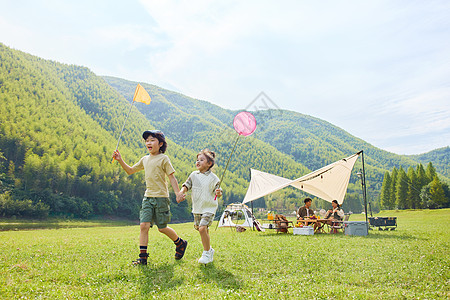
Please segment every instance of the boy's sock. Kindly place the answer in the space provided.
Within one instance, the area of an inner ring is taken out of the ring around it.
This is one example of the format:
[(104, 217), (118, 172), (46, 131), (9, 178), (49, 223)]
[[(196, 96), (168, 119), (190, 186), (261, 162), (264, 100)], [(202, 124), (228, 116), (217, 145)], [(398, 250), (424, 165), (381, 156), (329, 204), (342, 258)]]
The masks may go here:
[(147, 246), (140, 246), (140, 253), (147, 253)]
[(183, 240), (179, 237), (178, 236), (177, 240), (174, 241), (175, 245), (177, 246), (181, 245), (181, 244)]

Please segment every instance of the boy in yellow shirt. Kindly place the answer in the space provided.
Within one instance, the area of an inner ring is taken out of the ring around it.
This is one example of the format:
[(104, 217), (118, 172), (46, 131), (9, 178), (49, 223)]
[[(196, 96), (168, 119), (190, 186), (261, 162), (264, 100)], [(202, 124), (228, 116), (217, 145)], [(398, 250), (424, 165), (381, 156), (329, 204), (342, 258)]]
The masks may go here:
[(144, 196), (140, 213), (140, 235), (139, 239), (140, 245), (140, 251), (139, 258), (132, 264), (141, 265), (146, 265), (148, 256), (147, 249), (149, 228), (156, 224), (159, 231), (169, 237), (175, 243), (176, 247), (175, 259), (181, 259), (185, 252), (187, 245), (187, 241), (181, 239), (173, 229), (167, 226), (171, 218), (168, 186), (164, 176), (167, 176), (176, 195), (178, 203), (184, 197), (180, 192), (177, 180), (174, 175), (175, 171), (171, 164), (170, 159), (164, 154), (167, 148), (167, 144), (163, 132), (156, 130), (152, 130), (143, 132), (143, 138), (150, 155), (143, 156), (134, 166), (129, 166), (122, 158), (118, 150), (114, 151), (113, 158), (117, 160), (123, 169), (130, 175), (142, 170), (145, 171), (146, 190)]

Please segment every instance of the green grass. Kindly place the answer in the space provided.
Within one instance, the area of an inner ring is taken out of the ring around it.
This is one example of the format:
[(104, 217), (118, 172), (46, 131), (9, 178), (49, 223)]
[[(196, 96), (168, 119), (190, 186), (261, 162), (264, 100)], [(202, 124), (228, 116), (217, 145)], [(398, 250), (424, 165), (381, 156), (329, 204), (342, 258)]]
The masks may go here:
[(74, 228), (103, 227), (108, 226), (119, 226), (130, 225), (139, 222), (134, 222), (126, 220), (119, 221), (115, 220), (94, 220), (86, 221), (82, 220), (60, 219), (36, 220), (10, 219), (0, 219), (0, 231), (9, 231), (44, 229), (51, 229)]
[[(307, 298), (312, 299), (449, 299), (450, 278), (449, 241), (450, 210), (398, 211), (381, 212), (380, 216), (398, 216), (398, 228), (394, 231), (372, 231), (365, 237), (338, 235), (295, 236), (286, 234), (252, 232), (236, 233), (227, 228), (215, 229), (215, 223), (211, 229), (212, 244), (216, 251), (214, 263), (205, 267), (196, 262), (202, 250), (199, 236), (190, 223), (170, 225), (182, 236), (190, 241), (184, 260), (174, 261), (174, 244), (154, 228), (150, 230), (149, 266), (132, 267), (130, 261), (137, 258), (139, 226), (96, 227), (0, 232), (0, 298), (5, 299), (150, 299), (154, 298), (167, 299), (279, 299)], [(352, 216), (350, 220), (363, 220), (363, 216)]]

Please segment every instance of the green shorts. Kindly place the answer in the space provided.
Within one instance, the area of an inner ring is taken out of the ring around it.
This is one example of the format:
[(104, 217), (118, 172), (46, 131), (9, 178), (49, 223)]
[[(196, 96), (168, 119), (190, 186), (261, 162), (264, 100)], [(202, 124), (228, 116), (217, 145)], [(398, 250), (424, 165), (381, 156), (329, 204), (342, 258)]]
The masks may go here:
[(151, 226), (156, 225), (160, 229), (166, 228), (171, 219), (170, 208), (170, 202), (169, 198), (161, 197), (144, 197), (142, 201), (142, 206), (140, 212), (140, 222), (142, 223), (146, 222), (150, 222)]

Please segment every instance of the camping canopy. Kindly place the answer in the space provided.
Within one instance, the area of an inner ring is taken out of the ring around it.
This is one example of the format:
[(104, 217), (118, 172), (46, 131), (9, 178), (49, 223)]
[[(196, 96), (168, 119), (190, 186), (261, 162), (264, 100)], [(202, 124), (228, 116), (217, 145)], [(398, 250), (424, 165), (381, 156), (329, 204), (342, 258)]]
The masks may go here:
[(361, 151), (346, 158), (342, 159), (294, 180), (291, 180), (271, 174), (253, 169), (251, 169), (251, 179), (249, 187), (242, 203), (247, 203), (274, 192), (290, 185), (327, 201), (337, 200), (339, 204), (342, 204), (348, 185), (351, 172), (358, 157)]

